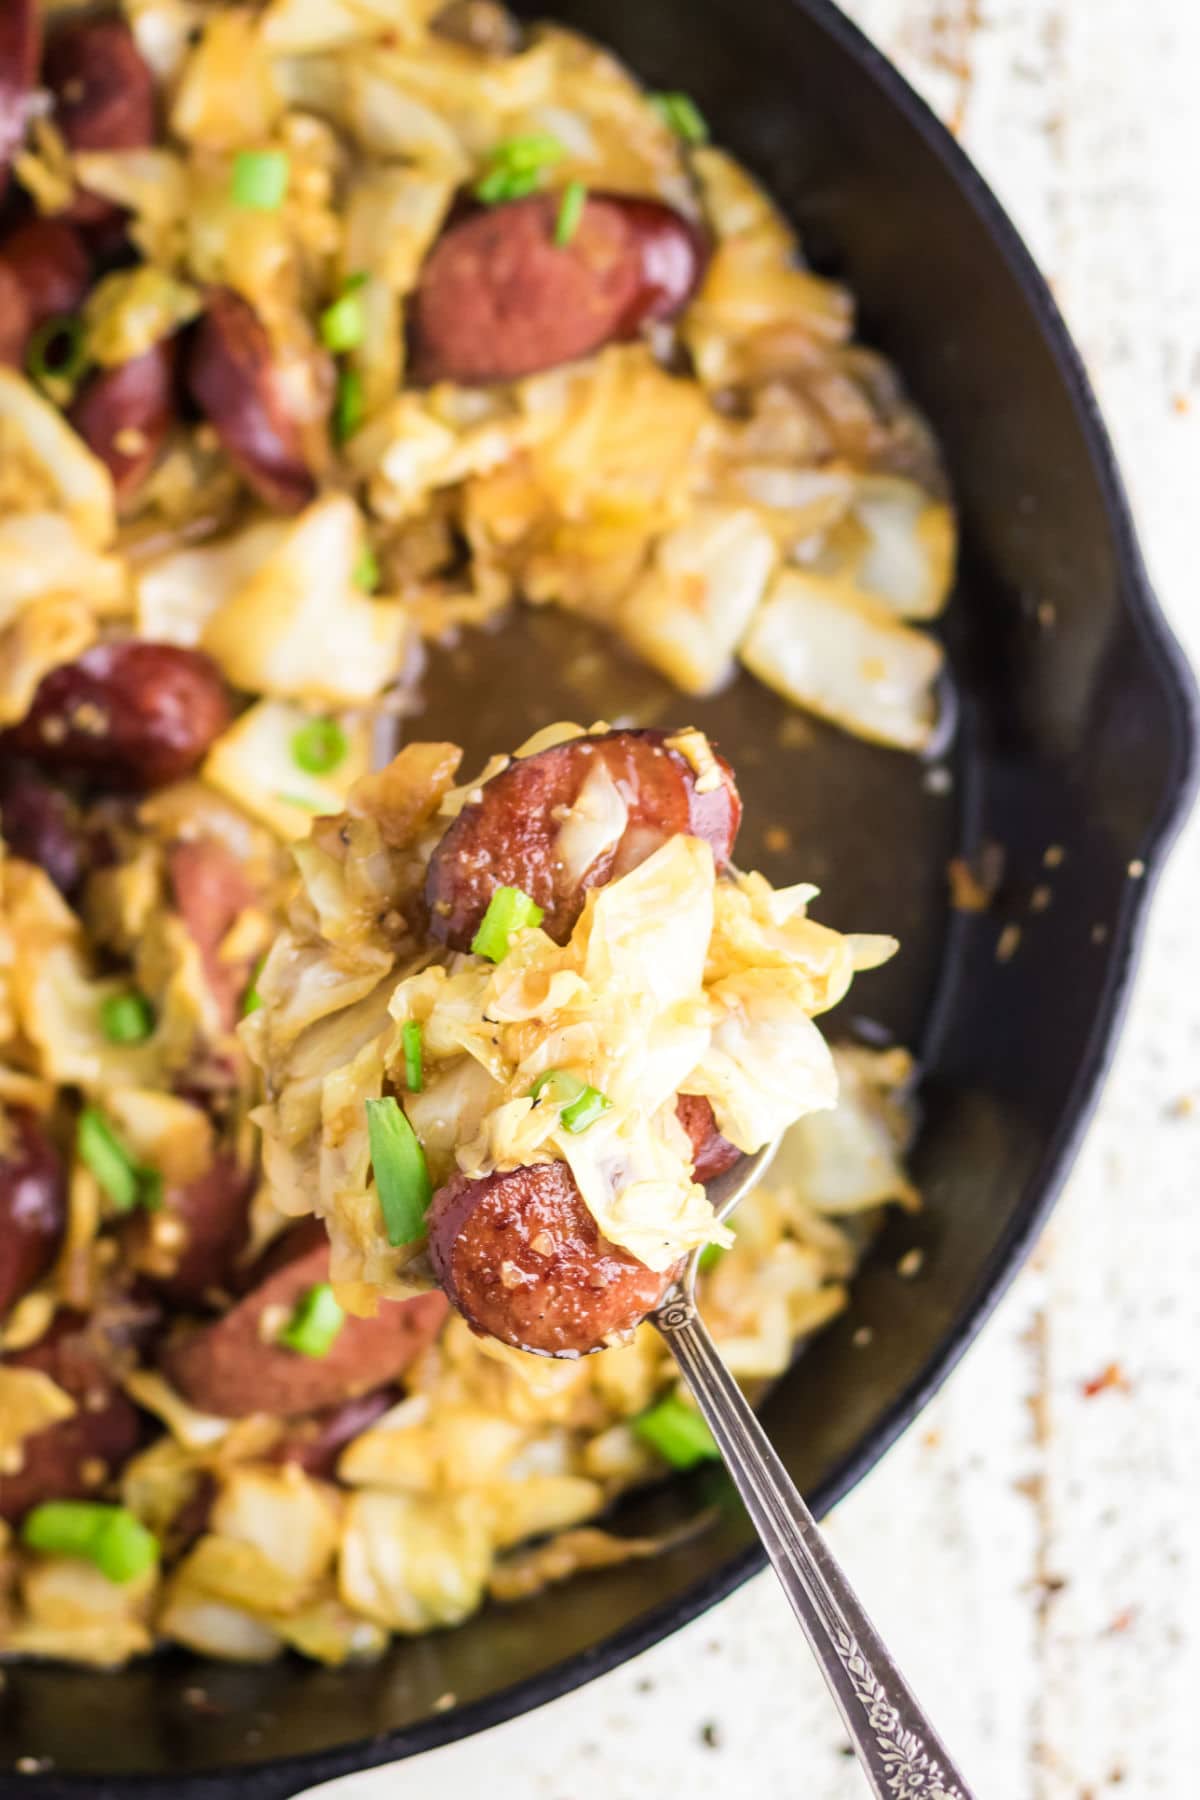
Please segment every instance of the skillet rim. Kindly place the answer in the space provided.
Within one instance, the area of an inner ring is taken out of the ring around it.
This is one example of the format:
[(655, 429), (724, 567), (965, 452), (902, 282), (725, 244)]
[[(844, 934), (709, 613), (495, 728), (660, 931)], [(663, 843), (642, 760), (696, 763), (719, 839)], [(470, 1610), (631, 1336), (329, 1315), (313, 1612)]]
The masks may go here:
[[(1200, 784), (1200, 691), (1151, 584), (1111, 440), (1083, 363), (1045, 279), (1005, 209), (961, 146), (895, 65), (831, 0), (791, 0), (860, 68), (917, 132), (971, 205), (1015, 281), (1046, 344), (1076, 416), (1114, 537), (1121, 596), (1158, 681), (1170, 744), (1170, 767), (1139, 852), (1146, 869), (1143, 880), (1127, 884), (1113, 930), (1112, 951), (1089, 1040), (1053, 1137), (1020, 1196), (1012, 1220), (936, 1352), (858, 1444), (806, 1498), (819, 1519), (852, 1490), (927, 1405), (972, 1343), (1026, 1260), (1063, 1188), (1095, 1110), (1124, 1022), (1157, 881)], [(141, 1800), (281, 1800), (339, 1777), (402, 1760), (484, 1731), (550, 1702), (640, 1655), (714, 1606), (767, 1566), (763, 1550), (752, 1544), (681, 1595), (657, 1605), (633, 1623), (551, 1668), (471, 1703), (386, 1734), (305, 1755), (169, 1775), (132, 1773), (104, 1777), (48, 1772), (35, 1776), (38, 1800), (116, 1800), (135, 1795)], [(0, 1776), (0, 1795), (18, 1786)]]

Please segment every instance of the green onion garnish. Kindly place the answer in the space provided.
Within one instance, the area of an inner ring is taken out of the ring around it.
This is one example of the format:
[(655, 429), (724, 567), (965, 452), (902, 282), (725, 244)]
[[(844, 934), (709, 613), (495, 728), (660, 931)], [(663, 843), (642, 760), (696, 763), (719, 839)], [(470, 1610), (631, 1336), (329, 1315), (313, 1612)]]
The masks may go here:
[(475, 197), (485, 204), (494, 205), (526, 197), (538, 189), (543, 171), (565, 157), (567, 151), (558, 139), (547, 133), (535, 133), (512, 138), (496, 145), (490, 153), (489, 167), (474, 188)]
[(702, 1274), (707, 1274), (713, 1269), (725, 1254), (725, 1246), (715, 1243), (709, 1243), (703, 1248), (698, 1263), (698, 1271)]
[(338, 442), (344, 442), (354, 434), (361, 424), (365, 415), (365, 398), (361, 374), (355, 369), (344, 367), (339, 371), (333, 413), (333, 431)]
[(47, 320), (32, 333), (26, 352), (26, 366), (30, 375), (39, 382), (52, 381), (72, 384), (83, 371), (87, 362), (86, 332), (82, 319), (73, 315), (60, 315)]
[(702, 1461), (718, 1458), (720, 1453), (707, 1424), (698, 1412), (677, 1394), (672, 1392), (631, 1421), (633, 1432), (676, 1469), (688, 1469)]
[(323, 1358), (329, 1353), (345, 1322), (345, 1314), (330, 1284), (326, 1282), (311, 1286), (300, 1298), (287, 1325), (279, 1334), (278, 1343), (299, 1354), (313, 1358)]
[(425, 1215), (432, 1196), (432, 1187), (423, 1149), (409, 1121), (394, 1098), (388, 1097), (366, 1101), (371, 1162), (389, 1244), (395, 1247), (415, 1242), (425, 1235)]
[(117, 1212), (131, 1212), (140, 1203), (143, 1172), (130, 1156), (114, 1132), (103, 1112), (98, 1107), (88, 1106), (81, 1113), (77, 1126), (76, 1149)]
[(335, 719), (325, 717), (311, 719), (292, 736), (291, 745), (293, 760), (304, 772), (316, 775), (328, 774), (340, 766), (348, 754), (349, 746), (345, 732)]
[(554, 232), (554, 243), (561, 248), (566, 247), (572, 240), (581, 221), (587, 196), (587, 189), (584, 183), (573, 180), (564, 188)]
[(257, 983), (266, 961), (265, 953), (256, 961), (249, 984), (242, 998), (241, 1013), (243, 1017), (247, 1017), (263, 1007), (263, 1000), (258, 990)]
[(696, 104), (687, 94), (680, 92), (659, 92), (648, 95), (650, 102), (666, 124), (684, 142), (695, 145), (703, 144), (708, 141), (709, 131), (707, 123)]
[(80, 1500), (54, 1500), (36, 1505), (26, 1516), (21, 1527), (21, 1539), (28, 1547), (45, 1553), (63, 1555), (89, 1561), (113, 1583), (122, 1583), (132, 1580), (154, 1566), (160, 1553), (157, 1539), (134, 1514), (119, 1506)]
[(364, 340), (366, 333), (366, 316), (361, 297), (356, 288), (348, 288), (320, 314), (318, 322), (319, 333), (326, 348), (335, 353), (342, 353), (358, 347)]
[(366, 592), (373, 592), (378, 588), (380, 581), (380, 568), (377, 558), (369, 545), (364, 545), (355, 564), (352, 574), (352, 579), (355, 585)]
[(151, 1035), (154, 1027), (154, 1014), (149, 1002), (139, 992), (131, 991), (124, 994), (112, 996), (103, 1002), (100, 1009), (101, 1027), (106, 1038), (114, 1044), (135, 1044), (143, 1041)]
[(517, 887), (501, 886), (493, 892), (486, 911), (472, 941), (471, 951), (498, 963), (508, 954), (510, 935), (520, 929), (540, 925), (545, 911)]
[(530, 1097), (536, 1100), (548, 1085), (561, 1106), (560, 1122), (573, 1136), (581, 1133), (613, 1104), (604, 1094), (568, 1071), (552, 1069), (539, 1076), (530, 1091)]
[(423, 1087), (423, 1057), (422, 1028), (419, 1022), (410, 1019), (402, 1026), (402, 1043), (406, 1089), (411, 1092), (421, 1092)]
[(265, 211), (277, 210), (282, 204), (287, 193), (290, 171), (288, 154), (281, 151), (258, 151), (245, 150), (237, 152), (233, 163), (229, 196), (234, 204), (243, 208)]

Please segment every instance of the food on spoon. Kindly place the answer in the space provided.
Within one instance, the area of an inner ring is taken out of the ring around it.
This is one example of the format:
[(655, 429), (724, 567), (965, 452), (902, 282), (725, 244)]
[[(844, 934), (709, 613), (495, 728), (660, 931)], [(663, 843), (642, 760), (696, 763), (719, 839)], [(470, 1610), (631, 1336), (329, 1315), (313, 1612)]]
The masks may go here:
[[(351, 1307), (417, 1292), (433, 1276), (473, 1328), (519, 1349), (574, 1357), (626, 1336), (667, 1290), (689, 1250), (726, 1241), (700, 1181), (760, 1147), (804, 1113), (834, 1105), (834, 1064), (812, 1018), (842, 997), (854, 973), (891, 954), (891, 939), (842, 937), (805, 917), (808, 887), (777, 893), (761, 878), (728, 868), (741, 809), (733, 773), (702, 734), (551, 727), (479, 783), (454, 790), (442, 746), (409, 745), (386, 771), (352, 788), (346, 814), (320, 823), (298, 855), (307, 890), (256, 983), (263, 1002), (242, 1033), (265, 1073), (270, 1100), (259, 1112), (269, 1177), (290, 1193), (310, 1192), (332, 1238), (331, 1280)], [(311, 1115), (318, 1078), (325, 1128), (296, 1132), (296, 1107)]]

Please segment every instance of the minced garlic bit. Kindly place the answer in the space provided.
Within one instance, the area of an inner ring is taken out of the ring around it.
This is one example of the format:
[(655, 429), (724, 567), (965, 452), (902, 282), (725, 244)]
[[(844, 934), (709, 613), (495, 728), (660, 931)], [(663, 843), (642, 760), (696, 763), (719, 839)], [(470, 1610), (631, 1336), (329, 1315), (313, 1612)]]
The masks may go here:
[(703, 794), (716, 791), (722, 784), (723, 776), (707, 737), (696, 728), (688, 728), (666, 739), (666, 747), (677, 751), (691, 766), (696, 776), (696, 793)]
[(923, 1250), (918, 1247), (912, 1247), (899, 1260), (897, 1264), (897, 1274), (906, 1279), (912, 1279), (919, 1273), (924, 1264), (925, 1254)]

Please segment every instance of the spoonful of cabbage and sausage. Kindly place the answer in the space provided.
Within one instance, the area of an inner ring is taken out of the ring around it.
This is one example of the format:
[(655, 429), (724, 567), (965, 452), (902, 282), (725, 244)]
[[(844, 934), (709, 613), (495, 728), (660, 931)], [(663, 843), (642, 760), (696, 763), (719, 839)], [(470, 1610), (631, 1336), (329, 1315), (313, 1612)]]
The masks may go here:
[(319, 820), (297, 854), (302, 890), (256, 984), (262, 1004), (241, 1029), (264, 1074), (268, 1101), (260, 1111), (266, 1174), (283, 1206), (311, 1196), (328, 1229), (337, 1298), (355, 1312), (438, 1285), (476, 1332), (540, 1356), (579, 1357), (618, 1342), (649, 1318), (672, 1350), (819, 1661), (875, 1795), (894, 1794), (897, 1771), (916, 1773), (933, 1800), (968, 1800), (968, 1791), (884, 1648), (704, 1326), (693, 1299), (703, 1249), (731, 1241), (726, 1220), (790, 1123), (836, 1101), (835, 1065), (814, 1020), (896, 947), (890, 938), (843, 936), (807, 918), (808, 886), (779, 891), (730, 863), (742, 811), (732, 770), (700, 733), (554, 726), (490, 765), (473, 785), (454, 787), (460, 752), (446, 744), (414, 744), (352, 790), (345, 815)]
[(476, 1331), (541, 1355), (580, 1356), (626, 1336), (664, 1298), (692, 1251), (729, 1241), (704, 1184), (775, 1139), (800, 1115), (835, 1104), (835, 1065), (812, 1018), (842, 998), (854, 974), (892, 954), (891, 938), (842, 936), (806, 917), (813, 888), (779, 889), (730, 865), (742, 809), (733, 772), (701, 733), (554, 726), (456, 788), (458, 752), (450, 745), (410, 743), (388, 767), (358, 783), (343, 816), (318, 820), (297, 853), (302, 891), (256, 985), (263, 1004), (243, 1028), (270, 1097), (261, 1112), (267, 1176), (283, 1206), (309, 1197), (329, 1228), (333, 1281), (354, 1311), (437, 1283)]

